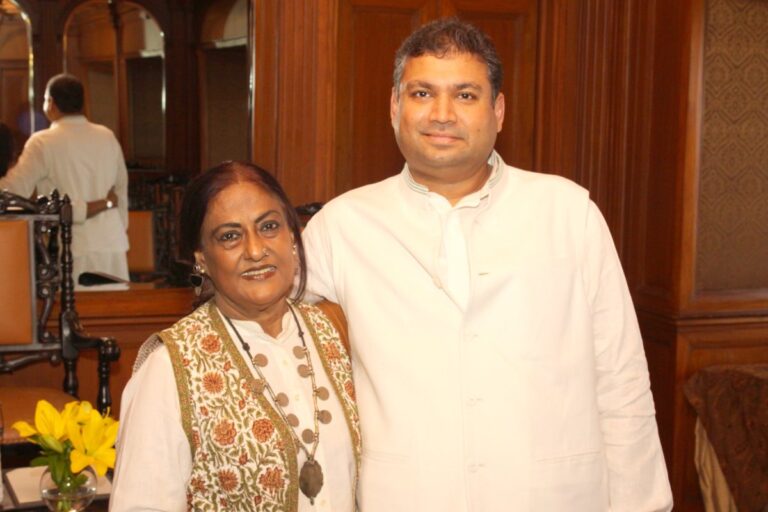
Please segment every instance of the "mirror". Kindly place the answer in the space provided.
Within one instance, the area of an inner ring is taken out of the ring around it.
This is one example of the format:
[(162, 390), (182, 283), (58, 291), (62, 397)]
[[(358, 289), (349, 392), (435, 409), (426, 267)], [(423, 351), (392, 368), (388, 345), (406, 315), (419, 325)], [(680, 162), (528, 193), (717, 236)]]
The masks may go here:
[(201, 169), (207, 169), (224, 160), (249, 160), (250, 152), (250, 74), (247, 44), (249, 9), (247, 0), (217, 0), (210, 5), (203, 16), (198, 53), (200, 75), (201, 149)]
[(12, 164), (29, 136), (37, 129), (45, 128), (47, 126), (42, 115), (35, 119), (32, 110), (33, 101), (32, 76), (31, 30), (28, 18), (22, 9), (13, 0), (0, 0), (0, 121), (5, 126), (0, 129), (0, 176), (4, 174), (6, 169)]
[(91, 121), (108, 126), (120, 140), (129, 169), (162, 169), (165, 163), (165, 111), (164, 36), (153, 16), (141, 6), (129, 1), (90, 0), (75, 8), (67, 20), (64, 39), (64, 72), (76, 75), (84, 84), (86, 95), (86, 114)]

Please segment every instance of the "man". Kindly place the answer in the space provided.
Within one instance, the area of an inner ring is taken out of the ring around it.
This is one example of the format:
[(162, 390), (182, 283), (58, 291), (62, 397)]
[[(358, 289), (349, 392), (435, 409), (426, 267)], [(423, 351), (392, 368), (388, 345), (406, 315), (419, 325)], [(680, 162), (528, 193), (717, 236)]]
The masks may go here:
[(128, 240), (126, 231), (128, 224), (127, 171), (120, 146), (110, 129), (89, 122), (83, 114), (84, 100), (83, 86), (76, 77), (61, 74), (53, 77), (47, 84), (44, 100), (44, 113), (52, 123), (49, 128), (36, 133), (29, 138), (17, 163), (0, 182), (0, 188), (26, 197), (35, 193), (48, 194), (55, 189), (71, 198), (73, 209), (73, 276), (76, 283), (79, 275), (85, 271), (103, 272), (127, 280), (129, 276), (126, 255)]
[(634, 310), (608, 228), (586, 191), (563, 178), (524, 171), (505, 165), (493, 147), (504, 117), (500, 62), (488, 38), (472, 26), (451, 18), (430, 23), (409, 36), (396, 55), (390, 119), (406, 165), (400, 175), (351, 191), (328, 203), (310, 222), (305, 232), (310, 292), (340, 303), (348, 318), (364, 447), (359, 496), (362, 511), (578, 511), (646, 512), (671, 509), (671, 492), (658, 436), (646, 362)]

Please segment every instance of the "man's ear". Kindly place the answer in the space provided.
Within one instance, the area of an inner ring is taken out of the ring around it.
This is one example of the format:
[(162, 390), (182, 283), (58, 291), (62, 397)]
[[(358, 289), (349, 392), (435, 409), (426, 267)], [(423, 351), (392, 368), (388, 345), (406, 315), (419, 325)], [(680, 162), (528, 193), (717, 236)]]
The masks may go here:
[(390, 104), (390, 117), (392, 126), (396, 129), (398, 122), (397, 120), (399, 115), (399, 97), (397, 93), (398, 92), (394, 86), (391, 91)]
[(496, 118), (497, 128), (497, 133), (501, 131), (503, 123), (505, 111), (505, 98), (503, 93), (499, 93), (496, 98), (494, 102), (494, 113)]

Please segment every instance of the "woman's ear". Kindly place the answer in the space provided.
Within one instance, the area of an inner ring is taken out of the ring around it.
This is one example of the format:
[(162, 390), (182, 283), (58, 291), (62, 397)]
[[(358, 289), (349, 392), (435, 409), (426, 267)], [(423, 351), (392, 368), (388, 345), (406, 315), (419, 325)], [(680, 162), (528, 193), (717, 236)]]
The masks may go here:
[(194, 253), (195, 265), (200, 267), (204, 274), (206, 271), (205, 257), (202, 251), (195, 251)]

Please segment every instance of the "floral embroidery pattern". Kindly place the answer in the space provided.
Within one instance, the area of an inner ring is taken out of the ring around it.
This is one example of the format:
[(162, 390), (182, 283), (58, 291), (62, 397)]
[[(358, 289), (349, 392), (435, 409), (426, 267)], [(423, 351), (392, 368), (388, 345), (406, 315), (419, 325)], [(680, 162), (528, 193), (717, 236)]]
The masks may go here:
[(223, 378), (220, 373), (214, 372), (208, 372), (203, 377), (203, 386), (206, 391), (213, 394), (217, 394), (222, 392), (224, 387)]
[(208, 353), (214, 353), (220, 351), (221, 344), (218, 337), (214, 335), (208, 335), (203, 338), (201, 342), (201, 346), (204, 351)]
[(356, 398), (355, 389), (352, 380), (348, 380), (344, 382), (344, 388), (350, 398), (355, 402)]
[(274, 427), (271, 422), (267, 419), (261, 419), (254, 421), (252, 431), (254, 436), (260, 443), (264, 443), (271, 437), (274, 431)]
[(223, 446), (231, 445), (234, 441), (236, 432), (233, 422), (227, 420), (223, 420), (214, 427), (213, 434), (214, 441), (220, 445)]
[(284, 483), (285, 483), (282, 475), (283, 471), (279, 468), (269, 468), (259, 477), (258, 481), (261, 487), (271, 493), (274, 492), (283, 487)]
[(329, 360), (334, 361), (340, 359), (341, 357), (340, 351), (336, 345), (328, 343), (322, 345), (324, 351), (325, 351), (326, 355)]
[[(215, 511), (222, 510), (268, 512), (296, 512), (298, 505), (298, 470), (294, 446), (286, 427), (263, 396), (252, 391), (253, 377), (226, 331), (214, 307), (209, 302), (159, 335), (171, 354), (182, 406), (182, 419), (193, 453), (193, 470), (188, 486), (189, 510)], [(333, 326), (319, 310), (313, 306), (299, 305), (305, 323), (315, 337), (316, 345), (320, 350), (324, 368), (348, 418), (356, 450), (359, 458), (359, 437), (350, 362)]]
[(196, 493), (202, 493), (206, 490), (206, 486), (202, 478), (196, 477), (191, 479), (189, 483), (189, 487)]
[(226, 492), (230, 492), (236, 489), (239, 484), (239, 480), (236, 474), (233, 470), (229, 469), (225, 469), (218, 472), (218, 478), (220, 487)]

